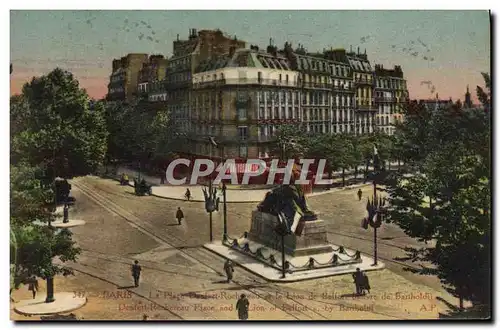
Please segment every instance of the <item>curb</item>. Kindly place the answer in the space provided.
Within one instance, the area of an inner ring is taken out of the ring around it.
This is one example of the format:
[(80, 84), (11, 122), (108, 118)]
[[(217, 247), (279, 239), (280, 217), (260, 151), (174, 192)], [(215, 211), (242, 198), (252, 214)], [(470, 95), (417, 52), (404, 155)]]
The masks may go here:
[[(169, 197), (155, 194), (156, 193), (152, 193), (151, 196), (164, 199), (170, 200), (174, 200), (188, 202), (194, 202), (203, 203), (206, 201), (202, 200), (196, 200), (192, 199), (188, 201), (184, 198), (173, 197)], [(250, 201), (246, 200), (248, 201), (227, 201), (226, 203), (234, 204), (241, 203), (259, 203), (263, 200), (254, 201)], [(118, 182), (120, 182), (120, 180), (112, 176), (106, 175), (103, 176), (106, 177)], [(128, 186), (132, 187), (133, 189), (134, 185), (130, 182), (130, 180)]]
[[(307, 197), (314, 197), (336, 192), (336, 191), (349, 190), (364, 186), (371, 185), (371, 183), (367, 183), (365, 184), (361, 184), (331, 189), (323, 192), (319, 192), (313, 193), (305, 196)], [(170, 200), (174, 200), (188, 202), (194, 202), (203, 203), (205, 200), (196, 200), (192, 199), (188, 201), (184, 198), (174, 197), (170, 197), (159, 195), (152, 193), (151, 196), (163, 199)], [(244, 201), (227, 201), (226, 203), (232, 204), (245, 203), (260, 203), (262, 200), (253, 201), (248, 200)], [(107, 175), (103, 175), (103, 177), (106, 177), (118, 182), (120, 182), (119, 179), (112, 176)], [(130, 180), (128, 186), (133, 187), (135, 186), (130, 182)], [(231, 190), (237, 190), (236, 188)], [(249, 189), (244, 191), (249, 191)]]
[[(326, 278), (327, 277), (340, 276), (349, 275), (352, 273), (332, 274), (328, 274), (322, 275), (312, 278), (304, 278), (294, 279), (289, 277), (285, 277), (284, 279), (279, 278), (273, 279), (268, 278), (256, 271), (244, 266), (240, 263), (234, 260), (231, 261), (235, 263), (240, 267), (253, 274), (269, 282), (274, 283), (291, 283), (308, 281)], [(225, 259), (228, 257), (218, 252), (211, 249), (203, 244), (203, 248), (212, 253)], [(363, 270), (367, 272), (370, 271), (378, 271), (386, 269), (386, 264), (380, 261), (381, 267), (379, 268)]]

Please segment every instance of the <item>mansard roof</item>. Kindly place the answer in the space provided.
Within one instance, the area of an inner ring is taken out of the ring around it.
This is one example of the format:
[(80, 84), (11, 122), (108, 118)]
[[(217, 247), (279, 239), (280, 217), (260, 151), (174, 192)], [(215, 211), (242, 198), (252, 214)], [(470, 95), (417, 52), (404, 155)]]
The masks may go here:
[(263, 52), (259, 52), (254, 50), (244, 49), (237, 49), (232, 56), (225, 54), (221, 56), (213, 57), (203, 62), (196, 68), (195, 72), (206, 72), (228, 67), (248, 67), (267, 68), (281, 70), (291, 70), (291, 65), (287, 59), (280, 54), (276, 56)]
[(373, 71), (369, 61), (359, 57), (351, 56), (348, 55), (347, 58), (353, 70), (360, 72), (371, 72)]

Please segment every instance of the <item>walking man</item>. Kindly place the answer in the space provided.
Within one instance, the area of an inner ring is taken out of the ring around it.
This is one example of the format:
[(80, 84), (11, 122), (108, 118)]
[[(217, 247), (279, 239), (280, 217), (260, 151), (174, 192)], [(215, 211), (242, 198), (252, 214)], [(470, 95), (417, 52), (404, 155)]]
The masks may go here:
[(142, 270), (141, 266), (139, 265), (137, 260), (135, 260), (133, 265), (132, 266), (131, 271), (132, 269), (132, 274), (134, 281), (135, 288), (139, 286), (139, 282), (140, 274)]
[(236, 308), (238, 312), (238, 316), (240, 320), (247, 320), (248, 318), (249, 301), (248, 300), (245, 295), (246, 294), (241, 294), (240, 299), (237, 301)]
[(183, 211), (182, 211), (180, 207), (178, 207), (178, 209), (176, 213), (176, 218), (178, 221), (178, 225), (181, 225), (181, 222), (184, 217)]
[(361, 295), (362, 291), (361, 289), (362, 287), (362, 282), (363, 278), (362, 277), (363, 275), (359, 268), (356, 268), (356, 272), (352, 274), (352, 276), (354, 280), (356, 292), (357, 295)]
[(234, 269), (232, 262), (229, 260), (227, 260), (224, 265), (224, 269), (226, 273), (227, 278), (227, 282), (228, 284), (231, 280), (232, 282)]
[(365, 294), (365, 289), (369, 295), (371, 287), (369, 283), (369, 279), (365, 272), (362, 272), (362, 283), (361, 290), (362, 294)]
[(63, 223), (68, 223), (69, 221), (69, 208), (68, 204), (65, 204), (63, 210)]
[(189, 188), (186, 189), (185, 198), (189, 201), (190, 201), (191, 195)]
[(33, 299), (35, 299), (37, 291), (38, 291), (38, 282), (35, 276), (32, 276), (29, 283), (28, 290), (33, 292), (32, 293)]
[(357, 193), (359, 201), (361, 201), (362, 197), (362, 191), (360, 188)]

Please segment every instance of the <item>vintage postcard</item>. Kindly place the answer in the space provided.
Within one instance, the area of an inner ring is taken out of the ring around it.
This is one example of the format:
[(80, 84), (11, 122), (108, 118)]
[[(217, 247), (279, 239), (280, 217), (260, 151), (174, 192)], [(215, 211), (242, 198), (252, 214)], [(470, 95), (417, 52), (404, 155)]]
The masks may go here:
[(79, 10), (11, 10), (10, 19), (10, 318), (15, 321), (90, 320), (141, 321), (290, 321), (491, 319), (491, 44), (490, 11), (288, 10), (273, 11)]

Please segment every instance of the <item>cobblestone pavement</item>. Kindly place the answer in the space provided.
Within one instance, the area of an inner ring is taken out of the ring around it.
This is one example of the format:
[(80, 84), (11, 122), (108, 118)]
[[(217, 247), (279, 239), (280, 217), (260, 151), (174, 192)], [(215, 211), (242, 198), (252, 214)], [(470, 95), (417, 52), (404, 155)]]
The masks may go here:
[[(151, 319), (238, 319), (234, 306), (238, 296), (244, 293), (250, 298), (250, 320), (265, 319), (281, 320), (292, 319), (399, 319), (436, 318), (448, 308), (437, 296), (455, 305), (457, 300), (445, 293), (435, 279), (418, 276), (402, 270), (405, 264), (387, 262), (398, 256), (405, 256), (401, 246), (420, 244), (404, 236), (397, 227), (384, 224), (379, 233), (379, 255), (388, 266), (386, 270), (369, 273), (372, 289), (371, 294), (364, 297), (354, 297), (352, 278), (348, 275), (288, 284), (271, 284), (236, 266), (234, 283), (225, 284), (222, 267), (224, 260), (201, 247), (209, 238), (209, 222), (202, 203), (164, 200), (149, 196), (139, 197), (133, 195), (133, 188), (120, 186), (116, 181), (87, 177), (74, 180), (73, 193), (77, 200), (74, 212), (87, 221), (86, 225), (72, 230), (79, 245), (83, 251), (77, 263), (73, 265), (76, 276), (57, 283), (56, 290), (84, 292), (89, 297), (87, 305), (77, 312), (86, 319), (141, 319), (144, 313)], [(368, 254), (372, 253), (372, 231), (360, 228), (360, 220), (364, 216), (366, 200), (359, 202), (355, 190), (310, 197), (309, 204), (327, 223), (330, 241)], [(231, 236), (238, 236), (249, 229), (251, 212), (257, 203), (244, 204), (228, 204), (228, 231)], [(144, 268), (139, 288), (130, 288), (132, 280), (129, 267), (136, 258)], [(213, 217), (214, 238), (220, 238), (223, 232), (222, 215), (216, 213)], [(183, 209), (186, 219), (182, 225), (177, 225), (174, 216), (178, 205)], [(129, 293), (117, 297), (124, 290)], [(368, 186), (363, 195), (368, 196)], [(123, 290), (117, 288), (130, 287)]]

